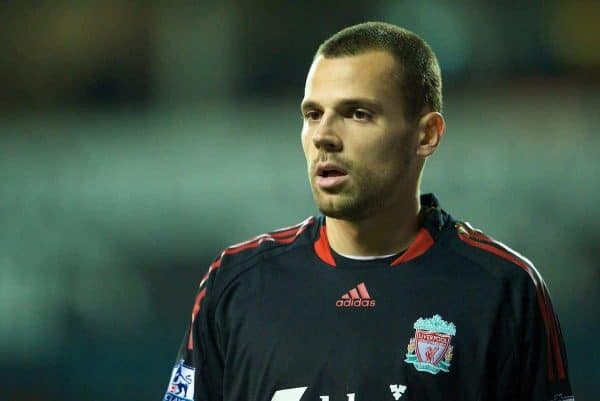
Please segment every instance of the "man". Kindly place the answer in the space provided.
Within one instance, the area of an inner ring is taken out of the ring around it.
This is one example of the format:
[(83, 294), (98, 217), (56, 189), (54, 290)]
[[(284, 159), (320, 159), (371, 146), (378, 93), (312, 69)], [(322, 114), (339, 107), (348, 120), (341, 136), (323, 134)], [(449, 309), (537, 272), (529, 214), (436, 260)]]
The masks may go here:
[(308, 74), (301, 108), (303, 117), (302, 146), (307, 160), (309, 179), (316, 204), (324, 216), (311, 217), (296, 226), (266, 234), (223, 250), (202, 280), (193, 308), (191, 324), (179, 353), (172, 378), (193, 373), (195, 379), (182, 397), (176, 386), (169, 389), (163, 400), (230, 401), (236, 400), (271, 401), (498, 400), (572, 400), (562, 336), (544, 282), (528, 260), (464, 222), (458, 221), (442, 210), (433, 194), (418, 196), (424, 161), (436, 151), (446, 125), (441, 114), (441, 75), (436, 57), (423, 39), (401, 28), (383, 23), (365, 23), (342, 30), (320, 45)]

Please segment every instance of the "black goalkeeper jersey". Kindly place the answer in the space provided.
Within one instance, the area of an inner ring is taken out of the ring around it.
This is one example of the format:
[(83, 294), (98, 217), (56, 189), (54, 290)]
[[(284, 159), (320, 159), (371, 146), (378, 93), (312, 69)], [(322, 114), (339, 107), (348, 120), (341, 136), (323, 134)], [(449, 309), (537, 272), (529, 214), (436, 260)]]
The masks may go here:
[(200, 284), (193, 308), (191, 323), (179, 352), (164, 401), (380, 401), (520, 400), (527, 401), (573, 400), (568, 377), (566, 356), (559, 325), (544, 282), (532, 264), (525, 258), (466, 223), (454, 219), (440, 208), (434, 195), (422, 195), (423, 226), (409, 248), (399, 256), (360, 262), (337, 255), (329, 248), (323, 216), (309, 218), (296, 226), (262, 235), (224, 250), (212, 264)]

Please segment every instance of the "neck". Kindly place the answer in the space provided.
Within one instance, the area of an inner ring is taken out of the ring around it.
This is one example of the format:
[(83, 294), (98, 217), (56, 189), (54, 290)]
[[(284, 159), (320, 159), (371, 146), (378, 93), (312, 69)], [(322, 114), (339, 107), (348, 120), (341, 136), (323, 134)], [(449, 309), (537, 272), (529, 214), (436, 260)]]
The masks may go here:
[(421, 225), (419, 217), (420, 207), (419, 197), (417, 193), (415, 196), (398, 202), (383, 210), (378, 211), (374, 214), (360, 221), (351, 221), (326, 217), (326, 223), (327, 235), (331, 248), (338, 253), (347, 255), (362, 256), (377, 256), (398, 253), (405, 250), (415, 238)]

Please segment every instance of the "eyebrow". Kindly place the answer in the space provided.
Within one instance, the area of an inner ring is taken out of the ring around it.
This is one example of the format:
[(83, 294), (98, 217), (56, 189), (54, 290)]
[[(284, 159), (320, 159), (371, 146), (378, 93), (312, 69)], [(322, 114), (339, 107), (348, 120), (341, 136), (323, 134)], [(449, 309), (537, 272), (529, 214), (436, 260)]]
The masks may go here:
[[(348, 99), (344, 99), (336, 103), (334, 107), (336, 108), (345, 107), (364, 107), (371, 110), (375, 112), (381, 112), (383, 109), (381, 103), (375, 100), (366, 98), (350, 98)], [(304, 111), (308, 109), (319, 109), (323, 107), (317, 102), (310, 100), (304, 100), (301, 105), (301, 111)]]

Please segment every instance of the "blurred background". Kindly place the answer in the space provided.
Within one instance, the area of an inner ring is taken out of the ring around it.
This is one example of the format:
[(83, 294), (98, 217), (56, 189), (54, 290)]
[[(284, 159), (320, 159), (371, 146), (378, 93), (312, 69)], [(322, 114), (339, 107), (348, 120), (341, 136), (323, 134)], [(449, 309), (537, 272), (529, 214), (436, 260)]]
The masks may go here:
[(13, 401), (104, 400), (161, 400), (189, 317), (196, 288), (210, 261), (224, 247), (278, 227), (288, 226), (316, 213), (307, 183), (300, 141), (300, 105), (306, 73), (317, 45), (343, 27), (368, 20), (381, 20), (407, 27), (427, 40), (437, 54), (443, 71), (447, 132), (439, 150), (427, 166), (422, 191), (435, 191), (445, 208), (530, 257), (548, 282), (567, 346), (573, 387), (578, 401), (597, 400), (598, 350), (600, 283), (600, 214), (599, 112), (600, 104), (600, 3), (596, 1), (534, 1), (507, 2), (439, 0), (344, 2), (329, 0), (290, 2), (268, 0), (180, 1), (80, 1), (1, 2), (0, 16), (0, 399)]

